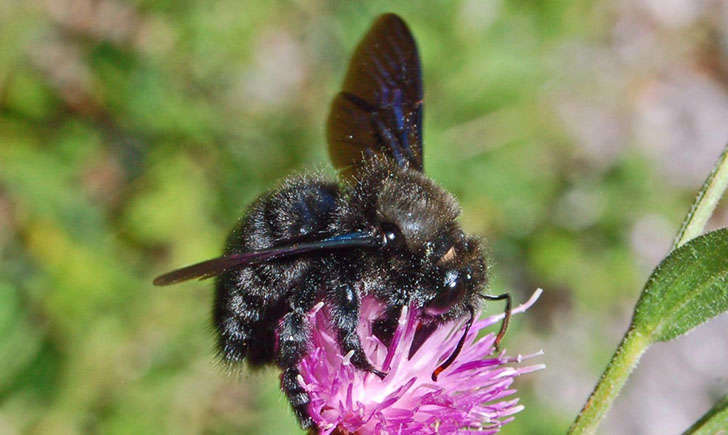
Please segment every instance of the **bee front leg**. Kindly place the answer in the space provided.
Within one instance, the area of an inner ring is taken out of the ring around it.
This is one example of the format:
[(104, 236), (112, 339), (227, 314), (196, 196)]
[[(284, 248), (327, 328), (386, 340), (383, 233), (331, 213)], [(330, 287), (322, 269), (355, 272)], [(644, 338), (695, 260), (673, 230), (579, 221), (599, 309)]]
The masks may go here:
[(337, 287), (331, 296), (331, 312), (334, 326), (337, 330), (338, 339), (341, 346), (343, 354), (352, 353), (350, 360), (353, 365), (357, 368), (374, 374), (381, 378), (385, 377), (386, 373), (380, 371), (373, 367), (367, 358), (363, 350), (359, 336), (357, 332), (357, 327), (359, 320), (359, 314), (360, 300), (358, 294), (351, 285), (344, 284)]

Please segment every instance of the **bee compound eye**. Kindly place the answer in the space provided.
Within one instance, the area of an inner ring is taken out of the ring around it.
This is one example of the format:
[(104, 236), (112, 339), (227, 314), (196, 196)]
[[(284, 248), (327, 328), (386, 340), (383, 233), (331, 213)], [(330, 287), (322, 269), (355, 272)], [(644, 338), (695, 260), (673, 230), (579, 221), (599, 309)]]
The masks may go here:
[(441, 315), (445, 313), (463, 297), (464, 291), (463, 278), (457, 270), (449, 270), (444, 274), (442, 286), (439, 290), (437, 295), (426, 305), (425, 310), (427, 314), (435, 316)]
[(445, 289), (451, 290), (455, 289), (459, 286), (460, 282), (460, 274), (455, 270), (450, 270), (445, 274), (443, 283)]

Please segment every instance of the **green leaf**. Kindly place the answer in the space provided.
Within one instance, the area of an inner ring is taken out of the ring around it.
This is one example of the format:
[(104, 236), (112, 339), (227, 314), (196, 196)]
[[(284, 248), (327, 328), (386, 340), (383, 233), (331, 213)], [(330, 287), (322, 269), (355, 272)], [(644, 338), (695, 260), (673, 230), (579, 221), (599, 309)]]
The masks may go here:
[(728, 429), (728, 395), (726, 395), (710, 410), (700, 418), (700, 419), (684, 432), (685, 435), (699, 435), (718, 434)]
[(728, 309), (728, 229), (721, 229), (695, 238), (670, 253), (654, 271), (648, 280), (637, 304), (632, 324), (632, 329), (649, 337), (650, 341), (667, 341), (677, 337)]
[(677, 236), (674, 241), (673, 248), (679, 247), (687, 241), (695, 237), (703, 232), (705, 226), (710, 218), (728, 186), (728, 144), (721, 154), (713, 169), (698, 192), (694, 201), (689, 211), (682, 224)]

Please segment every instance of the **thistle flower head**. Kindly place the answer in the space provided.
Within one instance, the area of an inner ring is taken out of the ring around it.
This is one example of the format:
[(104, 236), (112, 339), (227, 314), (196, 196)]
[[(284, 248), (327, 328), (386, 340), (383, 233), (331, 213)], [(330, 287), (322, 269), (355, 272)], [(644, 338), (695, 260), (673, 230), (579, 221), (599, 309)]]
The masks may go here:
[[(436, 383), (431, 380), (432, 373), (453, 351), (461, 335), (461, 321), (445, 323), (429, 336), (412, 356), (408, 358), (420, 317), (416, 309), (404, 307), (390, 346), (385, 346), (372, 332), (372, 324), (381, 314), (384, 307), (370, 296), (362, 301), (358, 328), (364, 350), (370, 362), (388, 375), (383, 379), (355, 368), (349, 362), (351, 355), (342, 355), (326, 309), (320, 303), (309, 315), (313, 329), (309, 352), (299, 365), (299, 381), (310, 395), (309, 413), (323, 435), (335, 432), (365, 434), (398, 433), (453, 433), (464, 432), (495, 433), (524, 407), (512, 396), (516, 390), (510, 387), (516, 376), (543, 368), (543, 365), (520, 366), (522, 360), (541, 354), (509, 357), (503, 352), (493, 355), (494, 334), (489, 333), (478, 339), (481, 330), (500, 321), (504, 314), (495, 315), (479, 320), (473, 324), (460, 354), (452, 365), (441, 373)], [(537, 290), (529, 301), (514, 309), (513, 313), (523, 312), (537, 300), (541, 291)]]

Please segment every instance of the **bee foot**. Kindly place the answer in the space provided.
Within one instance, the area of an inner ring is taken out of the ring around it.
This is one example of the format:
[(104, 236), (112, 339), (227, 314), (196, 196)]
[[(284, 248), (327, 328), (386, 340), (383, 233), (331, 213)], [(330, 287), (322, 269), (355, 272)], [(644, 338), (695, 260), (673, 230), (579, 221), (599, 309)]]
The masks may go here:
[(367, 371), (377, 376), (381, 379), (383, 380), (388, 374), (388, 373), (380, 371), (374, 368), (368, 368)]

